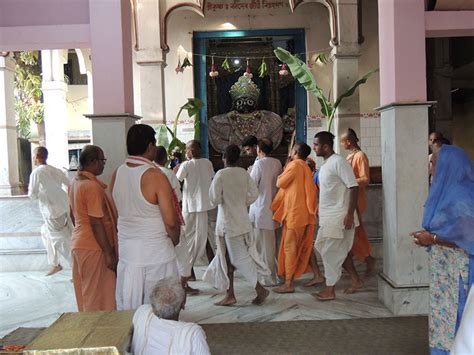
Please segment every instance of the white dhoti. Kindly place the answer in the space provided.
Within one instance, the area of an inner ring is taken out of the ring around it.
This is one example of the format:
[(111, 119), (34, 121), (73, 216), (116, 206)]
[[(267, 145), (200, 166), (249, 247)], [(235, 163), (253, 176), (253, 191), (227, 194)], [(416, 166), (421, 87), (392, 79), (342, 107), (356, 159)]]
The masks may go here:
[(70, 251), (72, 227), (67, 213), (66, 213), (56, 218), (44, 218), (44, 223), (41, 228), (41, 234), (42, 240), (47, 252), (48, 262), (50, 265), (57, 266), (59, 265), (59, 255), (63, 256), (70, 265), (71, 263), (71, 249)]
[(180, 240), (179, 244), (175, 246), (176, 257), (178, 269), (180, 276), (186, 278), (191, 276), (192, 268), (193, 265), (192, 262), (191, 254), (189, 249), (190, 247), (184, 235), (184, 229), (182, 226), (180, 236)]
[(203, 256), (205, 252), (206, 248), (206, 244), (208, 237), (208, 210), (203, 212), (192, 212), (184, 213), (185, 226), (185, 230), (184, 237), (189, 247), (189, 252), (191, 256), (191, 265), (194, 266), (195, 262)]
[(249, 246), (251, 242), (251, 235), (247, 233), (243, 235), (231, 237), (224, 237), (220, 236), (216, 238), (217, 246), (216, 254), (203, 275), (203, 280), (207, 282), (220, 291), (226, 291), (229, 287), (228, 269), (225, 256), (227, 251), (231, 263), (244, 277), (254, 288), (257, 284), (259, 272), (268, 276), (269, 272), (261, 261), (254, 259), (255, 254)]
[(217, 250), (216, 239), (216, 234), (215, 234), (217, 218), (217, 208), (208, 211), (208, 240), (215, 254), (216, 248)]
[(179, 277), (179, 275), (176, 258), (166, 263), (158, 264), (153, 264), (142, 266), (132, 265), (120, 260), (117, 266), (117, 281), (116, 294), (117, 310), (125, 310), (136, 309), (143, 304), (150, 303), (149, 298), (152, 290), (158, 281), (168, 277)]
[(259, 276), (259, 282), (266, 286), (272, 286), (277, 284), (277, 273), (276, 252), (276, 248), (275, 231), (273, 230), (260, 229), (254, 228), (253, 233), (254, 231), (255, 243), (256, 251), (268, 270), (270, 271), (270, 275), (264, 276), (263, 275)]
[(354, 229), (347, 230), (345, 229), (333, 227), (320, 227), (318, 231), (315, 247), (320, 254), (323, 262), (326, 281), (326, 286), (334, 286), (341, 277), (342, 269), (342, 265), (349, 253), (352, 247), (354, 239)]
[(451, 350), (451, 355), (474, 354), (474, 290), (474, 286), (471, 286), (465, 306), (462, 317), (460, 325), (457, 333), (455, 339), (453, 346)]

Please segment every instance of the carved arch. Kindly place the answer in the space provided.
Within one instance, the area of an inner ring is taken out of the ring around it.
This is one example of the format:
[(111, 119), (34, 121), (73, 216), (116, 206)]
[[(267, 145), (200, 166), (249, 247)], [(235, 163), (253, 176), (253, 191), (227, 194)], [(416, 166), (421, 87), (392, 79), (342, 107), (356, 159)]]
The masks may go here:
[(330, 25), (331, 36), (330, 45), (334, 46), (338, 45), (338, 35), (337, 14), (337, 10), (332, 0), (289, 0), (290, 4), (290, 8), (293, 13), (297, 7), (306, 3), (319, 3), (323, 5), (328, 9), (329, 13)]
[[(206, 0), (196, 0), (192, 1), (187, 1), (179, 2), (168, 9), (166, 9), (163, 1), (159, 1), (160, 11), (160, 46), (163, 51), (168, 52), (169, 48), (167, 41), (167, 25), (168, 19), (171, 13), (177, 10), (191, 10), (203, 17), (205, 17), (204, 11)], [(331, 38), (330, 44), (335, 47), (338, 43), (337, 11), (332, 0), (288, 0), (290, 8), (292, 12), (299, 6), (305, 3), (309, 3), (313, 2), (322, 4), (329, 10)]]

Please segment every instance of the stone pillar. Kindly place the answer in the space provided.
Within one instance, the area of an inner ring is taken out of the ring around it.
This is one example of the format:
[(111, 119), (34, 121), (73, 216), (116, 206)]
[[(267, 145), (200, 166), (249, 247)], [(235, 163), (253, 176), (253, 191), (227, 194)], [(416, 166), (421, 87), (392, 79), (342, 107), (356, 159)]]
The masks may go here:
[(427, 144), (428, 124), (428, 106), (431, 104), (426, 102), (426, 70), (424, 14), (424, 0), (401, 1), (397, 0), (386, 0), (378, 2), (379, 16), (379, 38), (381, 109), (382, 170), (383, 182), (383, 241), (384, 245), (383, 270), (379, 279), (379, 298), (393, 313), (402, 315), (428, 313), (428, 285), (429, 277), (427, 252), (422, 248), (415, 246), (409, 233), (421, 229), (423, 206), (428, 192), (428, 148)]
[(137, 111), (143, 118), (142, 122), (149, 125), (154, 126), (161, 123), (166, 123), (165, 94), (164, 69), (166, 65), (163, 58), (162, 49), (156, 50), (140, 50), (135, 53), (136, 62), (138, 66), (139, 84), (139, 95), (138, 93), (139, 102), (136, 103)]
[(123, 163), (127, 155), (125, 142), (127, 130), (139, 117), (133, 115), (134, 110), (133, 99), (132, 50), (131, 35), (132, 31), (131, 22), (131, 5), (129, 0), (103, 1), (89, 0), (89, 8), (92, 68), (93, 77), (93, 102), (94, 114), (85, 115), (92, 120), (92, 143), (101, 147), (108, 160), (104, 171), (100, 178), (105, 182), (109, 182), (114, 170)]
[(15, 63), (12, 57), (7, 53), (0, 53), (0, 196), (7, 196), (16, 195), (21, 193), (19, 175), (19, 161), (17, 137), (17, 131), (15, 119), (14, 77), (15, 73)]
[(160, 19), (160, 5), (158, 0), (141, 0), (136, 10), (135, 41), (135, 60), (137, 65), (138, 83), (137, 103), (136, 104), (137, 113), (143, 117), (142, 122), (154, 126), (160, 123), (166, 123), (165, 94), (164, 69), (166, 67), (165, 54), (160, 47), (160, 35), (161, 27), (156, 25), (156, 19)]
[[(337, 3), (337, 24), (339, 36), (338, 39), (338, 44), (331, 52), (333, 63), (333, 94), (334, 100), (341, 94), (345, 92), (350, 86), (354, 82), (359, 78), (359, 58), (358, 27), (358, 9), (357, 0), (339, 0)], [(341, 149), (339, 139), (340, 135), (350, 127), (354, 129), (360, 137), (360, 105), (359, 94), (358, 89), (351, 97), (345, 98), (339, 106), (335, 116), (333, 133), (336, 135), (335, 144), (335, 151), (344, 156), (349, 153), (343, 149)]]
[(68, 50), (41, 50), (42, 78), (42, 87), (44, 106), (44, 117), (46, 141), (46, 147), (48, 150), (48, 163), (51, 165), (61, 169), (63, 168), (68, 169), (69, 165), (67, 122), (67, 103), (66, 99), (68, 87), (64, 79), (64, 66), (67, 62)]

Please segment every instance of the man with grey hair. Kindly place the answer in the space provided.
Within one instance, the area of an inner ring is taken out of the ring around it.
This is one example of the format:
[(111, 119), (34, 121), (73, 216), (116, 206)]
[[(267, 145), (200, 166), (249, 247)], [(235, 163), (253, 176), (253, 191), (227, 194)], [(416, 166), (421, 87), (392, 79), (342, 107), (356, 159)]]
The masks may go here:
[(192, 323), (182, 322), (178, 321), (180, 312), (185, 307), (186, 297), (186, 293), (182, 286), (181, 280), (177, 277), (170, 277), (160, 280), (154, 287), (150, 295), (150, 304), (146, 304), (139, 307), (135, 313), (133, 319), (133, 323), (134, 329), (132, 343), (132, 353), (142, 355), (151, 354), (155, 355), (164, 354), (210, 354), (209, 348), (206, 341), (205, 333), (199, 325)]

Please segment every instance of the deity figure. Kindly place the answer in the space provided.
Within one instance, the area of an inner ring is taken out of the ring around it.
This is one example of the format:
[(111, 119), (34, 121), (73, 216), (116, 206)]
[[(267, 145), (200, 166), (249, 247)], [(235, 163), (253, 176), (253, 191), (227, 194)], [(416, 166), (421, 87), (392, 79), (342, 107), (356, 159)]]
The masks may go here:
[(209, 140), (211, 145), (217, 152), (222, 153), (229, 144), (235, 144), (240, 146), (243, 139), (247, 136), (252, 135), (260, 139), (266, 137), (272, 139), (274, 150), (280, 145), (283, 134), (283, 123), (282, 119), (278, 114), (264, 110), (256, 110), (257, 103), (260, 95), (260, 91), (256, 84), (249, 78), (245, 76), (241, 76), (235, 84), (231, 88), (229, 92), (232, 100), (232, 111), (209, 118)]

